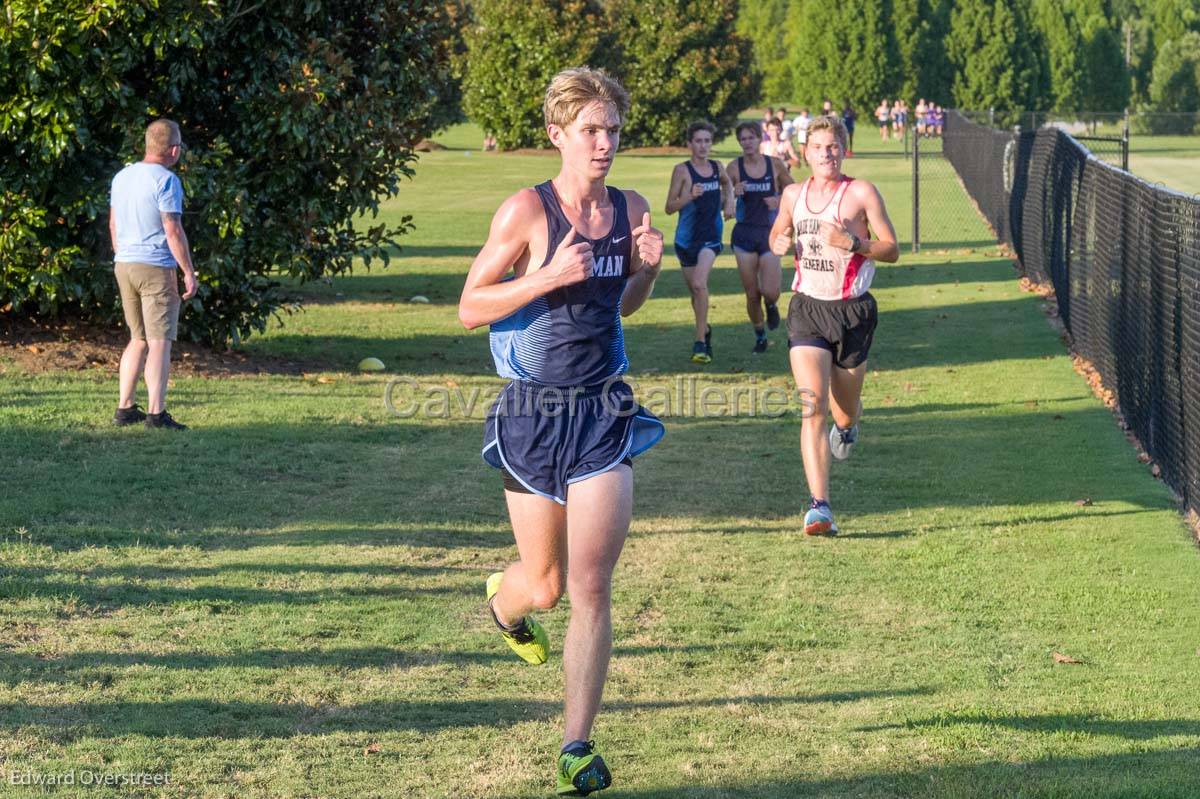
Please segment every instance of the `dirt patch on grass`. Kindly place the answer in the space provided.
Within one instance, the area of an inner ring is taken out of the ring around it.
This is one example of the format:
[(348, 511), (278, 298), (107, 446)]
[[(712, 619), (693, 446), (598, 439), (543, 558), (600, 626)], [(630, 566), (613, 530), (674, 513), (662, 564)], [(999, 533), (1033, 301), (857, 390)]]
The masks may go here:
[[(0, 361), (13, 361), (21, 370), (31, 373), (98, 370), (113, 374), (119, 369), (120, 357), (129, 339), (126, 329), (66, 321), (42, 322), (0, 318)], [(294, 360), (251, 355), (231, 350), (220, 352), (197, 343), (177, 341), (172, 348), (172, 374), (205, 377), (232, 377), (268, 374), (300, 375), (305, 372), (328, 369), (328, 364), (311, 360)]]

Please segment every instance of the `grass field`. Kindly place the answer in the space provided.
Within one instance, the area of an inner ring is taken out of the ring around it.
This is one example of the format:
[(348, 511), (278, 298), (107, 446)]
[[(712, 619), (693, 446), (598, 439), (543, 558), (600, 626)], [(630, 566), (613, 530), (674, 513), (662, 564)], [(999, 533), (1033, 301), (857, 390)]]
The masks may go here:
[[(978, 226), (925, 234), (923, 254), (880, 269), (874, 290), (882, 310), (860, 447), (834, 470), (834, 504), (844, 536), (810, 541), (798, 533), (806, 496), (797, 445), (798, 415), (709, 417), (670, 407), (665, 441), (636, 462), (635, 522), (614, 582), (615, 656), (596, 738), (615, 772), (610, 797), (1193, 797), (1200, 794), (1200, 557), (1177, 510), (1084, 383), (1038, 307)], [(43, 796), (43, 789), (10, 784), (29, 775), (171, 773), (164, 789), (58, 786), (52, 796), (262, 797), (546, 797), (562, 719), (560, 661), (532, 669), (510, 656), (482, 610), (483, 578), (515, 556), (497, 476), (480, 461), (482, 407), (441, 419), (393, 417), (383, 402), (389, 376), (414, 378), (393, 396), (398, 405), (441, 389), (461, 397), (496, 389), (485, 331), (463, 332), (454, 311), (463, 276), (499, 201), (516, 188), (555, 174), (555, 156), (496, 155), (452, 149), (427, 155), (386, 214), (412, 213), (417, 227), (393, 267), (305, 288), (307, 309), (245, 347), (252, 355), (300, 357), (320, 366), (306, 375), (174, 380), (171, 411), (194, 428), (182, 436), (111, 428), (115, 375), (70, 372), (32, 374), (0, 361), (0, 774), (8, 796)], [(688, 362), (690, 312), (672, 255), (651, 301), (626, 325), (632, 377), (642, 394), (683, 383), (746, 390), (788, 386), (782, 336), (757, 360), (730, 254), (713, 274), (716, 362), (705, 368)], [(865, 128), (848, 171), (879, 183), (903, 239), (909, 235), (908, 165), (872, 144)], [(673, 157), (618, 158), (612, 183), (641, 189), (660, 210)], [(384, 359), (390, 375), (357, 375), (352, 366), (368, 354)], [(543, 617), (557, 649), (568, 617), (565, 605)], [(444, 138), (451, 147), (478, 146), (478, 131), (463, 127)]]

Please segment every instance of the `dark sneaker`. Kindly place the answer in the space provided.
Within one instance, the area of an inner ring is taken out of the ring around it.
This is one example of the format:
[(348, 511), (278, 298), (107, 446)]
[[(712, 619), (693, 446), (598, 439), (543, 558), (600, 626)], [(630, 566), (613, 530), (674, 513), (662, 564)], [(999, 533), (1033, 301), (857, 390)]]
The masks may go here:
[(752, 351), (753, 354), (762, 354), (766, 352), (768, 348), (768, 341), (765, 337), (757, 339)]
[(712, 359), (708, 346), (703, 341), (695, 341), (691, 356), (691, 360), (696, 363), (705, 364), (710, 363)]
[(772, 330), (776, 330), (779, 326), (781, 320), (779, 310), (776, 303), (766, 304), (766, 321), (768, 329)]
[(113, 421), (118, 426), (125, 426), (142, 422), (146, 419), (146, 415), (136, 403), (128, 408), (118, 408), (114, 415)]
[(177, 430), (188, 430), (187, 426), (178, 422), (171, 417), (165, 410), (158, 414), (146, 414), (144, 424), (146, 428), (157, 428)]

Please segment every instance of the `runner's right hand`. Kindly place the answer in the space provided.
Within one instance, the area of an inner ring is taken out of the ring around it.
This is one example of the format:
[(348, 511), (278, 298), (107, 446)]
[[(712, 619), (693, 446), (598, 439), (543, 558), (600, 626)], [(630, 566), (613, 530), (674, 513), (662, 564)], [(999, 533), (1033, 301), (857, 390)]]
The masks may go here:
[(792, 230), (788, 229), (776, 236), (771, 243), (771, 249), (773, 253), (778, 256), (782, 256), (786, 255), (792, 245)]
[(698, 183), (693, 183), (691, 187), (690, 193), (693, 200), (698, 199), (704, 194), (704, 189), (702, 185)]
[(542, 271), (547, 271), (556, 287), (572, 285), (586, 281), (591, 275), (594, 262), (591, 244), (586, 240), (575, 244), (571, 243), (576, 236), (576, 228), (572, 226), (559, 245), (551, 261)]

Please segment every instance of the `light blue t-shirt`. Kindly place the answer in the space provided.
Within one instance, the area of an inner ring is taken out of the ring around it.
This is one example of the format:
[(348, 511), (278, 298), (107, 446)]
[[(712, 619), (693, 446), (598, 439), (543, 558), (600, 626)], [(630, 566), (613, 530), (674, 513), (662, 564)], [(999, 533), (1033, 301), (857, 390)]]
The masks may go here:
[(139, 162), (126, 166), (112, 180), (110, 203), (116, 222), (117, 242), (115, 262), (133, 262), (170, 268), (178, 266), (169, 249), (161, 216), (163, 212), (181, 214), (183, 207), (183, 191), (181, 181), (173, 172), (158, 164)]

